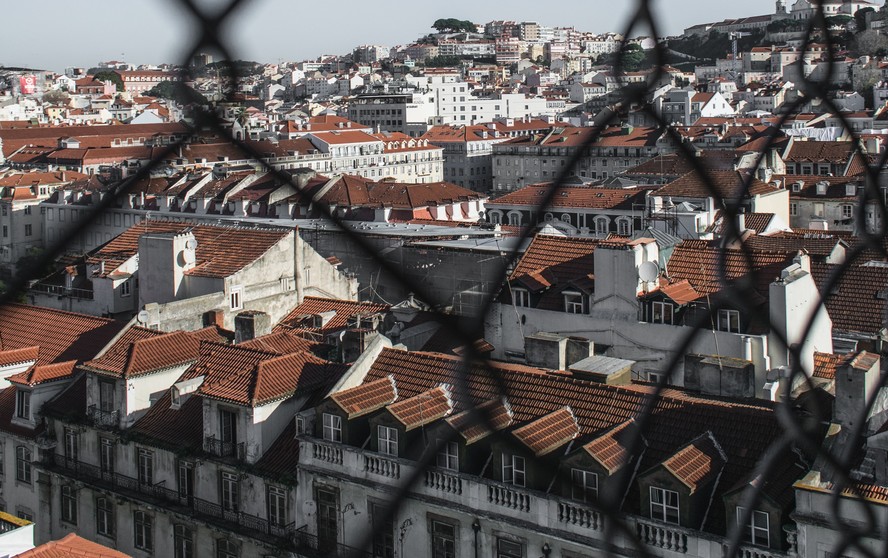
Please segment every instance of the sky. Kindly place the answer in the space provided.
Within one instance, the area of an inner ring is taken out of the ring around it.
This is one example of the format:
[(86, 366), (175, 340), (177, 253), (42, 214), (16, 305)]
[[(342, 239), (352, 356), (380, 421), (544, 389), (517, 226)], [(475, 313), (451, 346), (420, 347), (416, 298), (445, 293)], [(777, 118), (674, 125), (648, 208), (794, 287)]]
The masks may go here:
[[(344, 54), (361, 44), (399, 45), (407, 43), (431, 31), (430, 25), (438, 18), (468, 19), (479, 24), (493, 20), (535, 21), (545, 26), (565, 26), (592, 32), (622, 31), (636, 6), (636, 0), (449, 0), (445, 2), (378, 0), (338, 0), (334, 2), (307, 2), (300, 0), (244, 0), (223, 29), (223, 35), (232, 45), (232, 58), (271, 62), (311, 59), (323, 54)], [(19, 66), (59, 71), (69, 66), (90, 67), (107, 60), (124, 60), (133, 64), (181, 62), (198, 36), (194, 17), (175, 0), (43, 0), (3, 3), (4, 30), (0, 35), (0, 66)], [(775, 0), (651, 0), (664, 36), (678, 33), (690, 25), (730, 18), (774, 13)], [(200, 6), (214, 12), (228, 0), (194, 0)], [(645, 28), (635, 34), (649, 34)]]

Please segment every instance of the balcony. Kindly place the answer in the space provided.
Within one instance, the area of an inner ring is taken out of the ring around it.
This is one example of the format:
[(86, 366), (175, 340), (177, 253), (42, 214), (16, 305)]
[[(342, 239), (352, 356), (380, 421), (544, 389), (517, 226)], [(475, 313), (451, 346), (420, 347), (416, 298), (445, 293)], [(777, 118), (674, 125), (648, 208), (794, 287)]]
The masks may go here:
[(67, 458), (63, 455), (53, 453), (53, 460), (47, 467), (62, 475), (79, 480), (105, 490), (109, 490), (163, 507), (177, 513), (184, 513), (213, 524), (225, 530), (239, 532), (252, 537), (286, 547), (291, 545), (295, 531), (295, 522), (288, 525), (276, 525), (263, 518), (231, 509), (226, 509), (221, 505), (166, 487), (164, 482), (150, 485), (143, 483), (138, 479), (118, 473), (103, 471), (97, 466)]
[(331, 558), (373, 558), (373, 553), (368, 551), (338, 543), (334, 543), (320, 540), (318, 536), (307, 531), (307, 524), (298, 529), (293, 533), (293, 537), (296, 553), (301, 556)]
[(245, 446), (243, 442), (238, 443), (236, 442), (226, 441), (218, 439), (214, 436), (205, 437), (205, 450), (212, 455), (222, 458), (231, 458), (241, 460), (245, 459)]
[(67, 288), (63, 285), (38, 282), (31, 285), (29, 288), (32, 292), (61, 297), (66, 297), (84, 300), (93, 300), (94, 296), (92, 289), (71, 288)]
[(89, 418), (95, 426), (105, 428), (118, 428), (120, 420), (119, 417), (120, 415), (119, 410), (108, 411), (100, 409), (97, 405), (90, 405), (88, 408), (88, 416)]

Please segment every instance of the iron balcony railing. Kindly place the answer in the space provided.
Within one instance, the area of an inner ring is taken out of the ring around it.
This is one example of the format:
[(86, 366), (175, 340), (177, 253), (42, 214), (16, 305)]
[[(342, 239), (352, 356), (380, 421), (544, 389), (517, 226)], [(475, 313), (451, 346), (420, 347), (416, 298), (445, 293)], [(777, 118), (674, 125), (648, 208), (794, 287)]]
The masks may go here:
[(292, 539), (297, 554), (313, 558), (374, 558), (374, 554), (366, 550), (353, 547), (321, 538), (314, 534), (308, 531), (308, 525), (304, 525), (293, 533)]
[(209, 436), (205, 438), (205, 451), (215, 456), (225, 458), (234, 458), (243, 460), (245, 457), (245, 446), (243, 442), (238, 443), (219, 439), (214, 436)]
[(260, 539), (275, 539), (276, 544), (288, 545), (292, 543), (295, 531), (295, 522), (288, 525), (276, 524), (258, 516), (226, 508), (222, 505), (199, 498), (191, 494), (185, 494), (167, 487), (163, 483), (153, 484), (146, 484), (135, 478), (115, 472), (104, 471), (98, 466), (67, 458), (60, 454), (53, 454), (52, 466), (55, 472), (80, 480), (90, 482), (103, 488), (131, 495), (137, 495), (175, 511), (181, 512), (186, 509), (195, 517), (214, 523), (227, 530), (235, 530)]
[(119, 410), (113, 410), (111, 411), (103, 410), (96, 405), (90, 405), (88, 408), (88, 416), (94, 425), (101, 427), (109, 427), (113, 428), (119, 426)]
[(68, 288), (63, 285), (56, 285), (48, 283), (35, 283), (30, 286), (30, 290), (34, 292), (57, 296), (88, 300), (94, 300), (94, 295), (92, 289)]

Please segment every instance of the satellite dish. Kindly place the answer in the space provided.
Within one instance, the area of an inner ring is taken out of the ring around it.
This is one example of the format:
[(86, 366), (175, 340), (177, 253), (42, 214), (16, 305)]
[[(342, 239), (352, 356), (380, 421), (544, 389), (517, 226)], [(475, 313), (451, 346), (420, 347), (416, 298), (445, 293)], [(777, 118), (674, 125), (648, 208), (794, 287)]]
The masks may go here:
[(189, 239), (186, 243), (185, 245), (187, 249), (192, 250), (196, 250), (198, 244), (196, 239)]
[(192, 265), (195, 261), (195, 255), (194, 251), (185, 249), (180, 254), (180, 259), (183, 265)]
[(652, 282), (656, 280), (659, 275), (660, 270), (658, 264), (652, 261), (648, 261), (641, 264), (638, 271), (641, 280), (647, 282)]
[(145, 324), (148, 322), (149, 318), (149, 314), (147, 311), (143, 310), (138, 313), (137, 317), (137, 321), (140, 323)]

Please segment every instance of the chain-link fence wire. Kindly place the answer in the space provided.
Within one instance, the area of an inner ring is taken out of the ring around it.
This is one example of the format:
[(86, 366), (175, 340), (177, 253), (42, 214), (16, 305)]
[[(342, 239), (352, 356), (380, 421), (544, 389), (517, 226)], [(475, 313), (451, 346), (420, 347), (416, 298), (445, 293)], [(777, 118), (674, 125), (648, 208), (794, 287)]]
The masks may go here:
[[(749, 270), (754, 270), (753, 259), (745, 243), (736, 243), (742, 233), (737, 222), (743, 196), (723, 200), (708, 171), (670, 123), (665, 121), (645, 100), (665, 74), (666, 48), (660, 43), (653, 49), (654, 67), (643, 86), (629, 83), (622, 64), (627, 43), (623, 43), (613, 71), (622, 86), (620, 103), (600, 111), (592, 123), (594, 132), (574, 151), (536, 208), (538, 212), (546, 210), (604, 130), (632, 110), (640, 110), (661, 128), (713, 197), (720, 200), (724, 226), (718, 269), (723, 296), (689, 324), (688, 333), (672, 353), (653, 391), (635, 419), (638, 426), (627, 443), (630, 456), (639, 454), (654, 417), (655, 405), (697, 336), (711, 332), (714, 320), (725, 299), (748, 315), (771, 325), (771, 331), (787, 348), (792, 366), (788, 385), (802, 384), (815, 388), (801, 367), (801, 345), (788, 343), (765, 310), (754, 304), (754, 281), (730, 281), (726, 271), (726, 247), (739, 245)], [(775, 414), (783, 432), (761, 457), (754, 473), (763, 480), (774, 474), (782, 456), (793, 447), (815, 456), (834, 472), (830, 527), (840, 536), (830, 554), (840, 555), (853, 550), (864, 556), (888, 555), (888, 545), (876, 553), (860, 543), (862, 538), (885, 539), (888, 527), (878, 523), (873, 503), (863, 498), (850, 473), (859, 458), (859, 443), (828, 451), (795, 410), (792, 397), (775, 405)], [(845, 130), (854, 130), (829, 96), (837, 49), (821, 0), (816, 0), (814, 16), (809, 20), (798, 63), (800, 80), (794, 85), (804, 94), (786, 106), (774, 128), (779, 130), (791, 116), (798, 113), (806, 99), (821, 98), (825, 108), (839, 119)], [(500, 289), (492, 289), (474, 319), (464, 320), (438, 310), (434, 317), (451, 336), (465, 347), (463, 362), (451, 379), (455, 399), (475, 403), (469, 410), (471, 419), (485, 424), (498, 437), (485, 408), (477, 408), (490, 397), (475, 391), (469, 381), (471, 375), (486, 375), (503, 395), (507, 392), (499, 371), (479, 352), (475, 341), (484, 337), (484, 320), (496, 302)], [(848, 249), (845, 264), (837, 265), (821, 288), (823, 307), (850, 266), (861, 263), (865, 251), (888, 258), (883, 242), (888, 213), (878, 182), (888, 153), (868, 154), (858, 134), (853, 132), (853, 152), (867, 161), (864, 188), (859, 192), (854, 222), (864, 223), (867, 207), (878, 212), (878, 230), (859, 229), (860, 240)], [(223, 63), (239, 59), (227, 44), (224, 30), (235, 25), (237, 12), (254, 2), (234, 0), (212, 13), (191, 0), (176, 0), (194, 20), (194, 40), (181, 65), (193, 80), (192, 57), (202, 51), (218, 52)], [(190, 140), (187, 136), (158, 151), (137, 173), (109, 187), (108, 193), (73, 226), (67, 238), (76, 238), (160, 165)], [(619, 497), (633, 480), (631, 474), (615, 478), (624, 490), (608, 490), (589, 506), (604, 518), (606, 541), (626, 540), (633, 548), (621, 549), (642, 556), (651, 555), (621, 511)], [(313, 206), (361, 253), (422, 300), (436, 300), (426, 285), (415, 282), (381, 254), (370, 242), (322, 204)], [(257, 162), (281, 183), (302, 191), (291, 175), (268, 164), (250, 143), (233, 137), (229, 128), (212, 107), (194, 108), (188, 137), (207, 131), (217, 133)], [(424, 452), (412, 474), (403, 480), (377, 523), (383, 525), (394, 521), (402, 504), (447, 443), (455, 440), (455, 430), (437, 440), (435, 450)], [(11, 280), (0, 304), (21, 298), (29, 283), (66, 251), (66, 241), (46, 245), (46, 250)], [(744, 510), (736, 525), (728, 526), (726, 556), (738, 556), (744, 533), (737, 525), (748, 525), (765, 483), (753, 483), (744, 492), (741, 504)], [(623, 37), (643, 34), (659, 38), (658, 23), (652, 12), (653, 0), (636, 0), (634, 11), (624, 26)], [(818, 81), (807, 78), (802, 70), (804, 54), (810, 52), (815, 37), (826, 45), (826, 79)], [(515, 250), (503, 259), (490, 282), (505, 289), (507, 274), (521, 256), (517, 248), (535, 234), (533, 225), (522, 229)], [(843, 521), (839, 512), (842, 491), (857, 497), (865, 516), (862, 521)], [(241, 77), (235, 64), (228, 64), (224, 77), (225, 100), (232, 100)], [(859, 414), (849, 440), (858, 440), (866, 427), (865, 417), (871, 413), (875, 398)], [(355, 557), (371, 547), (373, 532), (368, 532), (355, 551)], [(758, 168), (778, 135), (773, 134), (752, 168)], [(754, 177), (750, 172), (742, 189), (747, 194)], [(813, 414), (828, 417), (830, 409), (814, 409)], [(814, 311), (805, 329), (805, 338), (813, 326)], [(617, 549), (607, 545), (604, 551), (611, 556)]]

